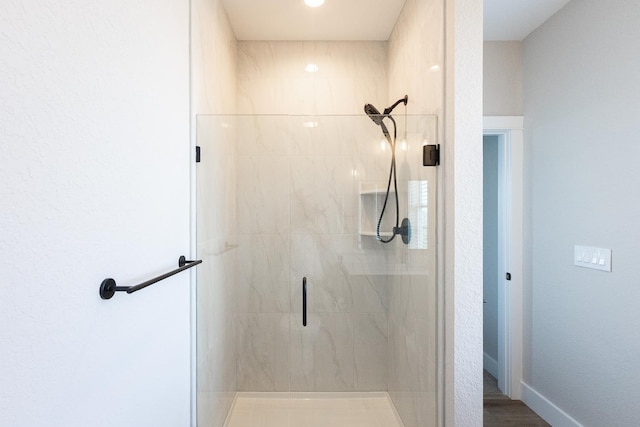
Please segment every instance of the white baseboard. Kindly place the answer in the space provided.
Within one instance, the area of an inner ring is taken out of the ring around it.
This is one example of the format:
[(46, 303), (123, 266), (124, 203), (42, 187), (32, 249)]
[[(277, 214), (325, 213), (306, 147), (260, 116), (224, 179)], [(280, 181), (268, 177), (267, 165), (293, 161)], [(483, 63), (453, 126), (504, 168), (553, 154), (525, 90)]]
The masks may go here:
[(583, 427), (581, 424), (541, 394), (524, 382), (521, 382), (522, 397), (522, 401), (542, 418), (554, 427)]
[(498, 364), (497, 360), (494, 359), (485, 352), (484, 354), (483, 367), (486, 370), (495, 378), (498, 378)]

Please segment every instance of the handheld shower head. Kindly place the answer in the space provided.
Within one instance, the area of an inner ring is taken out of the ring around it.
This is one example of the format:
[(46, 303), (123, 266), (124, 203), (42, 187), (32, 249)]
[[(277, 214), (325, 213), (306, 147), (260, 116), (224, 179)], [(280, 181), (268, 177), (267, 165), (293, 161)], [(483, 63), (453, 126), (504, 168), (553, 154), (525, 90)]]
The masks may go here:
[(390, 114), (398, 105), (402, 103), (407, 106), (408, 100), (408, 95), (404, 95), (406, 96), (398, 100), (393, 104), (389, 107), (384, 109), (383, 114), (375, 107), (371, 104), (365, 104), (364, 109), (365, 112), (371, 119), (375, 123), (380, 126), (384, 126), (382, 121), (386, 116), (391, 118)]
[[(408, 219), (404, 218), (400, 227), (399, 214), (399, 204), (397, 180), (396, 169), (396, 147), (397, 127), (396, 122), (391, 113), (401, 102), (407, 105), (408, 97), (406, 94), (405, 96), (386, 109), (382, 113), (371, 104), (364, 104), (364, 112), (376, 125), (380, 126), (384, 136), (391, 148), (391, 164), (385, 197), (377, 222), (376, 231), (376, 238), (383, 243), (388, 243), (392, 241), (396, 235), (401, 235), (403, 243), (407, 244), (410, 238), (409, 229), (410, 225)], [(396, 220), (391, 237), (385, 240), (381, 235), (380, 230), (382, 221), (391, 192), (391, 186), (392, 182), (394, 187)], [(384, 122), (385, 117), (393, 124), (393, 136), (392, 138)]]
[(364, 111), (371, 120), (379, 126), (383, 123), (382, 122), (383, 117), (378, 109), (371, 104), (365, 104), (364, 109)]
[(364, 109), (365, 112), (374, 123), (381, 127), (383, 133), (389, 144), (392, 144), (391, 138), (388, 130), (386, 126), (383, 121), (386, 115), (381, 114), (378, 109), (371, 104), (365, 104)]

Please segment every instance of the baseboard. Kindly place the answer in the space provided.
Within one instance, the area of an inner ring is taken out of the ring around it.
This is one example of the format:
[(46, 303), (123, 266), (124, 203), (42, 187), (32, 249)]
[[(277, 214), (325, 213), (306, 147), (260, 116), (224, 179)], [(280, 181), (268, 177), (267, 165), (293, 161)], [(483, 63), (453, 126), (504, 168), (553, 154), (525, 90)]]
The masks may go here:
[(498, 378), (498, 364), (497, 360), (494, 359), (485, 352), (484, 354), (483, 367), (486, 370), (495, 378)]
[(583, 427), (581, 424), (541, 394), (524, 382), (521, 381), (522, 401), (542, 418), (554, 427)]

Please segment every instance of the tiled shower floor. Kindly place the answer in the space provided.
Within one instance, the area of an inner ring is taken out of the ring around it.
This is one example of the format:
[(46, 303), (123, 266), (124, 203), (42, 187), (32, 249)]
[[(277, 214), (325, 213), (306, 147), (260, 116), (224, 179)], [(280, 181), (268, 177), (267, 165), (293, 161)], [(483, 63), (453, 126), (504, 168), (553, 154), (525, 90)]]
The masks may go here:
[(238, 393), (235, 403), (225, 423), (225, 427), (379, 427), (403, 427), (387, 393), (379, 393)]

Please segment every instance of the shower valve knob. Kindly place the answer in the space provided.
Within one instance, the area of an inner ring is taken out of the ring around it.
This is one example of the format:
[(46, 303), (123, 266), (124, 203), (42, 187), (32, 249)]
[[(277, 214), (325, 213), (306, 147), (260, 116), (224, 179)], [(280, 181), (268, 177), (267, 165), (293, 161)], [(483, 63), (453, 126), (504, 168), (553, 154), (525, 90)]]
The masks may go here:
[(408, 244), (410, 241), (410, 223), (408, 218), (403, 218), (402, 222), (400, 227), (393, 227), (393, 231), (394, 235), (400, 235), (402, 238), (403, 243)]

